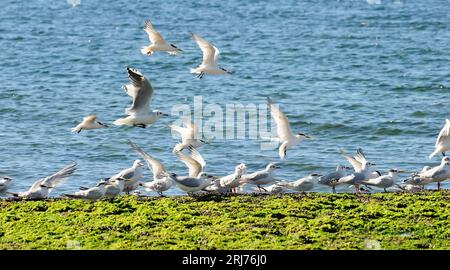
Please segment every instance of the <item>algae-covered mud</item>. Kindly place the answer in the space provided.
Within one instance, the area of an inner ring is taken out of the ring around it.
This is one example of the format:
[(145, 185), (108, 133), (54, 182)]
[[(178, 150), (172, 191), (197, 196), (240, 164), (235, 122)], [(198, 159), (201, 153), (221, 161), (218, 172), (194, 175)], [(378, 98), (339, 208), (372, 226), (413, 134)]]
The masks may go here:
[(202, 197), (139, 198), (134, 196), (123, 196), (113, 201), (52, 200), (44, 201), (0, 201), (0, 249), (7, 249), (450, 249), (450, 191), (411, 194), (389, 193), (357, 196), (353, 194), (287, 194), (282, 196), (262, 195), (217, 196), (209, 195)]

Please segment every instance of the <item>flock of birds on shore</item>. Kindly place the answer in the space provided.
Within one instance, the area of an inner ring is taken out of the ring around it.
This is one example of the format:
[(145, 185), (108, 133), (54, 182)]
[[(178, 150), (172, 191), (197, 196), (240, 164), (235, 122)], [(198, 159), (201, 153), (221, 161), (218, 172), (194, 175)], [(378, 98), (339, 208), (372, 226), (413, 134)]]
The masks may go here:
[[(323, 175), (312, 173), (295, 181), (281, 181), (276, 178), (276, 172), (281, 166), (272, 162), (263, 169), (252, 173), (247, 173), (247, 166), (243, 163), (236, 165), (234, 172), (221, 177), (205, 172), (206, 163), (198, 150), (202, 146), (210, 143), (198, 137), (198, 127), (186, 117), (182, 126), (170, 125), (171, 130), (181, 135), (181, 142), (175, 145), (173, 152), (188, 169), (187, 175), (180, 176), (167, 170), (163, 163), (145, 151), (136, 143), (129, 141), (130, 145), (145, 162), (153, 174), (153, 181), (143, 182), (145, 164), (139, 159), (135, 160), (132, 167), (125, 169), (110, 177), (103, 179), (92, 187), (82, 187), (74, 194), (63, 194), (64, 197), (94, 200), (105, 198), (113, 198), (122, 193), (129, 193), (141, 194), (138, 190), (142, 186), (147, 192), (155, 192), (161, 195), (174, 186), (189, 194), (200, 192), (233, 193), (244, 192), (245, 185), (255, 185), (254, 191), (263, 191), (274, 194), (286, 192), (303, 192), (310, 191), (316, 183), (331, 187), (333, 194), (337, 185), (354, 186), (357, 194), (368, 191), (374, 187), (381, 188), (386, 192), (388, 188), (396, 187), (404, 191), (413, 192), (423, 190), (425, 185), (436, 182), (439, 190), (441, 182), (450, 179), (450, 157), (445, 156), (445, 152), (450, 150), (450, 120), (446, 119), (446, 124), (439, 133), (435, 146), (435, 151), (428, 157), (431, 158), (439, 153), (443, 155), (440, 165), (433, 167), (426, 166), (420, 171), (412, 173), (410, 177), (402, 181), (398, 181), (398, 173), (406, 171), (392, 168), (384, 175), (371, 169), (374, 164), (367, 159), (362, 149), (358, 149), (355, 157), (341, 150), (341, 154), (353, 167), (338, 165), (335, 171)], [(168, 115), (158, 110), (150, 111), (150, 103), (154, 92), (149, 79), (136, 69), (127, 66), (127, 71), (130, 83), (123, 86), (124, 91), (132, 98), (132, 105), (125, 110), (127, 117), (118, 119), (112, 123), (119, 126), (125, 125), (144, 128), (156, 122), (159, 118)], [(55, 173), (37, 181), (25, 192), (9, 192), (8, 189), (13, 179), (4, 175), (0, 180), (0, 195), (9, 195), (13, 198), (46, 199), (52, 190), (61, 185), (75, 172), (77, 164), (73, 163)], [(276, 122), (278, 138), (269, 138), (279, 142), (278, 152), (281, 159), (285, 159), (287, 151), (304, 140), (314, 139), (303, 133), (293, 133), (287, 117), (269, 97), (268, 99), (271, 115)], [(191, 34), (203, 53), (203, 62), (197, 67), (190, 70), (201, 80), (205, 74), (222, 75), (233, 73), (218, 65), (220, 52), (215, 46), (196, 34)], [(140, 49), (143, 54), (149, 56), (157, 52), (165, 52), (172, 55), (182, 53), (181, 49), (166, 41), (154, 27), (150, 21), (146, 21), (144, 29), (149, 37), (151, 44)], [(82, 122), (72, 129), (72, 132), (79, 133), (84, 130), (91, 130), (109, 127), (96, 119), (96, 115), (88, 115)]]

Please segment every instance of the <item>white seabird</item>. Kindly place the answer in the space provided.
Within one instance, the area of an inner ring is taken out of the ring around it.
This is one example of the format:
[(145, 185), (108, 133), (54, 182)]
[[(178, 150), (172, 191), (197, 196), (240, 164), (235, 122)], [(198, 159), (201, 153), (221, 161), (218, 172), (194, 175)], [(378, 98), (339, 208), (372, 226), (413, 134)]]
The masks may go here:
[(298, 144), (305, 139), (312, 139), (312, 137), (303, 133), (299, 133), (294, 135), (291, 129), (288, 119), (284, 113), (274, 104), (269, 96), (268, 102), (270, 109), (271, 114), (276, 123), (277, 127), (277, 132), (278, 138), (270, 138), (281, 143), (279, 147), (279, 155), (281, 159), (284, 159), (286, 155), (288, 149)]
[(215, 177), (204, 172), (201, 172), (197, 177), (183, 176), (180, 177), (173, 173), (168, 176), (174, 181), (174, 182), (177, 186), (177, 187), (186, 192), (189, 194), (200, 191), (211, 185), (211, 182), (216, 179)]
[(293, 182), (281, 181), (274, 184), (294, 191), (301, 192), (305, 192), (311, 190), (314, 186), (314, 185), (322, 175), (314, 173), (312, 173), (305, 177), (299, 179)]
[(190, 152), (191, 152), (190, 156), (184, 154), (180, 151), (174, 151), (175, 155), (188, 167), (189, 173), (189, 177), (191, 177), (195, 178), (199, 177), (200, 173), (204, 172), (204, 169), (206, 165), (205, 161), (198, 151), (194, 148), (193, 147), (189, 147)]
[[(264, 190), (268, 193), (273, 195), (276, 194), (281, 194), (286, 192), (286, 188), (275, 183), (276, 184), (273, 184), (264, 188)], [(254, 191), (258, 191), (261, 192), (261, 190), (256, 187), (254, 187)]]
[(429, 156), (429, 160), (430, 159), (437, 154), (441, 152), (444, 157), (446, 151), (450, 150), (450, 120), (446, 118), (446, 123), (440, 132), (437, 138), (435, 145), (435, 151)]
[(63, 168), (54, 174), (41, 179), (35, 182), (28, 191), (15, 193), (11, 192), (7, 192), (7, 194), (11, 194), (15, 197), (27, 198), (32, 199), (46, 199), (52, 190), (58, 186), (64, 183), (68, 178), (76, 169), (77, 164), (75, 162)]
[(240, 184), (240, 180), (245, 173), (247, 172), (247, 168), (245, 164), (241, 163), (235, 167), (235, 169), (234, 173), (220, 178), (219, 180), (218, 178), (218, 182), (220, 186), (228, 191), (232, 191), (236, 189)]
[(369, 170), (369, 166), (371, 166), (375, 165), (374, 163), (367, 161), (367, 160), (363, 151), (360, 147), (357, 151), (357, 154), (353, 157), (345, 152), (344, 150), (340, 150), (341, 155), (345, 158), (346, 158), (349, 163), (353, 166), (354, 170), (354, 171), (358, 173), (363, 171), (364, 167), (363, 164), (366, 164), (365, 170), (366, 176), (367, 174), (368, 179), (377, 178), (381, 176), (381, 174), (378, 170), (373, 172)]
[(450, 157), (444, 156), (441, 161), (440, 165), (433, 167), (425, 171), (422, 171), (412, 176), (408, 179), (402, 181), (407, 184), (419, 185), (423, 186), (432, 182), (437, 182), (438, 191), (440, 188), (440, 182), (450, 179)]
[(225, 188), (220, 185), (220, 179), (215, 178), (215, 179), (212, 180), (210, 185), (206, 186), (203, 190), (208, 192), (219, 193), (226, 193), (230, 190), (226, 188)]
[(261, 185), (266, 185), (274, 182), (277, 180), (274, 178), (275, 174), (275, 170), (281, 167), (273, 163), (269, 163), (264, 170), (257, 171), (253, 173), (249, 174), (242, 175), (240, 180), (240, 184), (244, 184), (244, 183), (256, 185), (260, 191), (262, 189), (266, 191)]
[(109, 181), (113, 181), (116, 179), (120, 178), (124, 178), (125, 180), (124, 186), (123, 188), (123, 192), (129, 193), (138, 187), (138, 182), (143, 176), (143, 168), (144, 164), (139, 160), (135, 160), (132, 167), (123, 170), (111, 177), (110, 177)]
[(182, 142), (176, 145), (174, 149), (174, 151), (181, 151), (184, 149), (188, 148), (190, 146), (194, 148), (198, 148), (203, 145), (205, 144), (209, 144), (209, 142), (198, 138), (198, 127), (194, 124), (187, 118), (183, 118), (183, 122), (186, 127), (183, 127), (175, 125), (171, 125), (167, 126), (170, 127), (172, 131), (174, 131), (180, 134), (181, 136)]
[(119, 178), (108, 179), (108, 181), (106, 181), (104, 196), (105, 197), (111, 199), (115, 198), (117, 196), (124, 190), (125, 184), (126, 179), (121, 177), (117, 177)]
[(122, 87), (132, 99), (132, 106), (124, 111), (129, 116), (125, 118), (118, 119), (112, 123), (118, 125), (124, 125), (135, 126), (143, 128), (150, 124), (152, 124), (162, 116), (169, 116), (165, 114), (158, 110), (154, 110), (150, 113), (150, 104), (153, 93), (153, 89), (149, 80), (140, 72), (138, 70), (127, 67), (128, 76), (132, 84), (128, 84)]
[(336, 193), (336, 185), (338, 185), (339, 178), (340, 179), (346, 176), (347, 176), (347, 170), (351, 169), (349, 167), (341, 165), (337, 166), (336, 171), (327, 174), (323, 176), (319, 177), (318, 182), (320, 184), (330, 186), (332, 187), (332, 193)]
[(149, 39), (152, 44), (148, 46), (145, 46), (141, 48), (141, 52), (142, 54), (150, 56), (151, 55), (155, 52), (166, 52), (171, 55), (176, 55), (183, 51), (174, 45), (174, 44), (166, 42), (160, 33), (155, 29), (150, 20), (146, 20), (144, 30), (148, 35)]
[(403, 172), (400, 170), (394, 169), (390, 169), (387, 175), (383, 175), (376, 178), (368, 179), (362, 181), (361, 184), (370, 185), (368, 186), (373, 186), (384, 189), (384, 193), (388, 191), (386, 189), (395, 185), (397, 181), (398, 177), (398, 172)]
[(147, 153), (140, 147), (135, 143), (129, 140), (129, 142), (134, 150), (146, 161), (148, 168), (152, 171), (153, 175), (153, 181), (147, 182), (140, 182), (138, 186), (142, 186), (148, 191), (152, 191), (157, 192), (161, 196), (163, 196), (163, 192), (171, 188), (173, 184), (173, 180), (169, 176), (166, 170), (164, 165), (158, 160)]
[(0, 194), (2, 194), (6, 192), (10, 185), (12, 180), (14, 179), (8, 176), (3, 176), (1, 180), (0, 178)]
[(189, 194), (195, 192), (200, 191), (207, 187), (211, 185), (211, 182), (217, 178), (204, 172), (206, 162), (197, 150), (193, 147), (189, 147), (189, 151), (191, 152), (190, 156), (186, 155), (179, 151), (174, 151), (175, 155), (188, 167), (189, 172), (188, 176), (178, 176), (174, 173), (170, 174), (171, 178), (179, 188)]
[[(357, 154), (354, 159), (343, 151), (340, 153), (354, 166), (355, 172), (349, 175), (343, 177), (338, 180), (337, 185), (343, 184), (347, 184), (355, 186), (356, 193), (360, 194), (360, 186), (361, 182), (368, 179), (375, 178), (375, 174), (370, 171), (370, 166), (375, 165), (366, 159), (362, 149), (358, 149)], [(381, 176), (382, 173), (376, 172), (377, 177)]]
[(91, 115), (90, 115), (83, 118), (83, 121), (71, 130), (73, 132), (79, 133), (83, 130), (89, 130), (103, 128), (108, 127), (108, 126), (99, 121), (97, 121), (97, 118), (95, 114)]
[(200, 66), (196, 68), (191, 69), (190, 72), (198, 75), (197, 77), (201, 79), (205, 74), (221, 75), (222, 74), (231, 74), (231, 72), (225, 69), (218, 66), (218, 62), (220, 57), (220, 53), (219, 49), (201, 37), (197, 35), (192, 33), (192, 37), (197, 43), (203, 53), (203, 60)]
[(74, 194), (63, 194), (62, 196), (79, 199), (93, 200), (97, 200), (102, 198), (105, 194), (106, 190), (106, 186), (108, 185), (107, 181), (101, 181), (95, 186), (91, 188), (85, 188), (81, 187), (79, 191)]

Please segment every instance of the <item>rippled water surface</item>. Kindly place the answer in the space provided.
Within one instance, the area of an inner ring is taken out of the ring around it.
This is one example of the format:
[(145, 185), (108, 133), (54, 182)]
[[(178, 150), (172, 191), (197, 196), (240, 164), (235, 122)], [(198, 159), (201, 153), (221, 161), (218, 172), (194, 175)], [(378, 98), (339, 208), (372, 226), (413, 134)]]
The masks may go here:
[[(426, 165), (440, 163), (437, 156), (431, 162), (426, 158), (433, 150), (436, 137), (449, 115), (450, 81), (450, 2), (446, 0), (418, 1), (384, 1), (379, 5), (371, 5), (366, 1), (233, 1), (82, 1), (74, 8), (64, 0), (53, 1), (39, 0), (23, 1), (3, 0), (0, 12), (0, 124), (0, 174), (7, 174), (15, 178), (11, 191), (24, 190), (39, 178), (54, 172), (72, 161), (78, 161), (79, 169), (65, 184), (51, 193), (75, 192), (79, 185), (92, 185), (100, 178), (109, 176), (130, 165), (137, 157), (125, 140), (131, 139), (165, 163), (168, 169), (183, 175), (187, 171), (170, 151), (178, 139), (171, 137), (167, 125), (178, 119), (175, 115), (161, 120), (147, 129), (120, 127), (74, 134), (69, 131), (87, 114), (96, 113), (101, 121), (109, 123), (122, 116), (131, 101), (120, 87), (127, 82), (126, 65), (136, 67), (149, 77), (155, 90), (152, 107), (170, 113), (174, 104), (193, 105), (193, 96), (203, 96), (203, 103), (233, 104), (263, 104), (270, 95), (289, 117), (293, 130), (313, 135), (317, 140), (304, 142), (288, 151), (288, 159), (282, 162), (278, 178), (294, 180), (311, 172), (325, 173), (346, 162), (339, 154), (340, 147), (353, 153), (359, 146), (364, 149), (368, 158), (377, 164), (376, 168), (383, 172), (392, 167), (414, 170)], [(264, 168), (268, 162), (279, 161), (277, 150), (260, 150), (258, 140), (213, 140), (212, 144), (199, 150), (207, 161), (207, 170), (218, 175), (231, 172), (237, 163), (246, 162), (250, 171)], [(201, 81), (188, 73), (201, 62), (201, 52), (189, 35), (196, 32), (221, 49), (221, 65), (235, 72), (230, 76), (205, 76)], [(145, 19), (151, 19), (158, 30), (170, 41), (185, 50), (181, 56), (174, 57), (161, 53), (146, 58), (138, 49), (149, 42), (142, 28)], [(317, 191), (329, 191), (326, 187), (315, 186)], [(168, 194), (182, 194), (176, 187)], [(147, 169), (145, 175), (151, 177)]]

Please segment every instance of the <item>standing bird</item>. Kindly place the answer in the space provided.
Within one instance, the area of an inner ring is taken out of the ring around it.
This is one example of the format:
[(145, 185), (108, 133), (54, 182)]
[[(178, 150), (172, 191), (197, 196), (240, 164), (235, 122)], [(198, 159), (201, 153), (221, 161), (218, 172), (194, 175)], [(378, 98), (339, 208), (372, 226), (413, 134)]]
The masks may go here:
[(410, 192), (412, 193), (422, 191), (423, 186), (410, 184), (395, 184), (395, 186), (399, 188), (401, 190), (405, 192)]
[[(363, 151), (360, 147), (357, 151), (357, 154), (353, 157), (345, 152), (344, 150), (340, 150), (341, 155), (345, 158), (346, 158), (349, 163), (353, 166), (355, 172), (360, 173), (363, 169), (363, 163), (365, 163), (369, 165), (370, 166), (375, 165), (375, 164), (368, 161), (367, 160)], [(381, 173), (378, 171), (370, 172), (372, 171), (367, 171), (367, 176), (369, 179), (381, 177)]]
[(194, 192), (200, 191), (211, 185), (212, 181), (217, 179), (211, 175), (207, 174), (204, 170), (206, 165), (205, 161), (198, 151), (194, 147), (189, 147), (190, 155), (186, 155), (179, 151), (174, 151), (175, 155), (187, 166), (189, 171), (188, 176), (178, 176), (175, 174), (170, 174), (170, 177), (179, 188), (184, 191), (190, 194)]
[(301, 192), (305, 192), (311, 190), (314, 186), (314, 184), (322, 175), (314, 173), (311, 174), (293, 182), (281, 181), (276, 183), (276, 185), (295, 191)]
[(212, 183), (203, 189), (203, 190), (208, 192), (217, 193), (226, 193), (230, 190), (226, 188), (225, 188), (220, 185), (220, 179), (216, 178), (211, 182)]
[(280, 142), (281, 144), (279, 148), (279, 155), (281, 159), (285, 159), (286, 153), (288, 149), (298, 144), (305, 139), (309, 139), (309, 140), (313, 139), (312, 137), (303, 133), (299, 133), (294, 135), (291, 129), (288, 119), (284, 113), (275, 105), (270, 97), (268, 97), (268, 102), (270, 109), (271, 114), (275, 121), (277, 126), (277, 130), (278, 138), (271, 138), (271, 140), (275, 140)]
[[(268, 193), (273, 195), (276, 194), (281, 194), (286, 192), (286, 191), (285, 187), (280, 186), (276, 183), (266, 187), (265, 188), (264, 190)], [(256, 191), (257, 189), (255, 186), (254, 191)], [(257, 191), (261, 192), (261, 190), (259, 190)]]
[(218, 181), (220, 186), (228, 191), (233, 191), (233, 189), (236, 193), (236, 189), (240, 184), (240, 180), (245, 173), (246, 173), (247, 169), (246, 165), (243, 162), (235, 167), (235, 169), (234, 173), (220, 178)]
[(124, 190), (125, 184), (125, 178), (119, 177), (118, 178), (112, 179), (108, 179), (106, 182), (105, 188), (104, 197), (111, 199), (115, 198), (117, 196)]
[(3, 176), (1, 180), (0, 178), (0, 194), (4, 194), (9, 187), (10, 184), (13, 179), (11, 177), (5, 176), (4, 177)]
[(142, 178), (143, 176), (143, 168), (144, 164), (139, 160), (135, 160), (132, 167), (123, 170), (111, 177), (110, 176), (109, 182), (114, 181), (119, 178), (124, 178), (125, 180), (124, 186), (123, 189), (124, 192), (129, 193), (138, 187), (138, 180)]
[(167, 43), (159, 32), (155, 29), (150, 20), (146, 20), (144, 28), (145, 31), (148, 35), (149, 39), (152, 44), (148, 46), (145, 46), (141, 48), (141, 53), (149, 56), (158, 51), (162, 52), (166, 52), (171, 55), (176, 55), (183, 51), (177, 47), (173, 44), (171, 43)]
[(83, 118), (83, 121), (71, 130), (73, 132), (80, 133), (83, 129), (85, 130), (89, 130), (103, 128), (108, 127), (108, 126), (96, 120), (97, 118), (95, 114), (91, 115), (90, 115)]
[(183, 118), (183, 122), (186, 127), (183, 127), (175, 125), (171, 125), (167, 126), (170, 127), (172, 131), (174, 131), (180, 134), (181, 136), (182, 142), (176, 145), (174, 149), (174, 151), (182, 151), (190, 146), (194, 148), (197, 148), (205, 144), (209, 144), (209, 142), (198, 138), (198, 127), (194, 124), (187, 118)]
[(420, 172), (403, 181), (406, 184), (419, 185), (423, 186), (432, 182), (437, 182), (437, 187), (440, 191), (441, 182), (450, 179), (450, 157), (444, 156), (441, 161), (440, 165), (433, 167), (425, 171)]
[(166, 176), (162, 177), (164, 178), (154, 180), (149, 182), (140, 182), (139, 185), (140, 186), (144, 187), (146, 191), (151, 192), (157, 192), (159, 196), (164, 197), (164, 196), (163, 192), (169, 190), (173, 185), (173, 181), (170, 177)]
[(336, 167), (336, 171), (327, 174), (323, 176), (319, 177), (318, 182), (320, 184), (330, 186), (332, 187), (332, 193), (336, 193), (336, 185), (338, 185), (339, 178), (340, 179), (344, 177), (348, 174), (345, 172), (351, 168), (349, 167), (341, 165), (340, 165)]
[(273, 163), (269, 163), (264, 170), (257, 171), (251, 174), (248, 174), (241, 176), (240, 184), (242, 184), (246, 183), (256, 185), (261, 192), (261, 189), (267, 191), (267, 190), (260, 186), (262, 185), (266, 185), (274, 182), (277, 180), (274, 178), (275, 172), (275, 170), (281, 167)]
[(133, 149), (146, 161), (148, 168), (152, 171), (153, 175), (153, 181), (147, 182), (140, 182), (138, 186), (142, 186), (148, 191), (152, 191), (156, 192), (161, 196), (163, 196), (163, 192), (171, 188), (173, 184), (173, 182), (166, 170), (164, 165), (158, 160), (147, 153), (140, 147), (135, 143), (129, 140), (129, 142)]
[(128, 76), (131, 82), (131, 84), (124, 85), (123, 88), (128, 95), (133, 99), (131, 107), (126, 109), (125, 112), (129, 117), (123, 118), (118, 119), (112, 123), (118, 125), (124, 125), (135, 126), (143, 128), (146, 128), (147, 125), (152, 124), (162, 116), (169, 116), (165, 114), (158, 110), (154, 110), (150, 113), (150, 104), (153, 93), (153, 89), (149, 81), (142, 73), (135, 69), (127, 67)]
[(63, 168), (59, 171), (50, 176), (41, 179), (35, 182), (28, 191), (16, 193), (8, 192), (6, 193), (17, 197), (35, 199), (46, 199), (51, 191), (56, 187), (64, 183), (68, 178), (76, 169), (76, 163), (73, 163)]
[(201, 172), (197, 177), (183, 176), (180, 177), (173, 173), (168, 175), (174, 182), (177, 186), (177, 187), (191, 195), (192, 193), (200, 191), (211, 185), (212, 181), (216, 179), (214, 176), (209, 175), (205, 172)]
[[(370, 166), (376, 165), (366, 160), (365, 156), (361, 149), (358, 149), (357, 155), (353, 160), (350, 156), (343, 154), (344, 157), (354, 166), (355, 172), (352, 174), (339, 179), (336, 185), (343, 184), (348, 184), (354, 186), (357, 194), (361, 193), (360, 186), (361, 182), (374, 177), (374, 174), (370, 170)], [(377, 172), (377, 177), (381, 176), (381, 173)]]
[(97, 200), (102, 198), (105, 194), (108, 183), (107, 181), (101, 181), (95, 186), (91, 188), (80, 188), (80, 191), (79, 191), (74, 194), (63, 194), (62, 196), (79, 199), (93, 200)]
[(383, 175), (376, 178), (368, 179), (361, 182), (363, 184), (371, 186), (379, 187), (384, 189), (384, 193), (388, 191), (386, 189), (395, 185), (397, 181), (398, 177), (398, 172), (402, 172), (402, 171), (395, 169), (390, 169), (387, 175)]
[(232, 72), (218, 66), (218, 62), (220, 57), (220, 53), (219, 49), (201, 37), (193, 33), (192, 32), (192, 36), (202, 51), (203, 53), (203, 60), (200, 66), (196, 68), (190, 70), (190, 73), (197, 74), (197, 77), (201, 79), (205, 74), (219, 75), (224, 74), (231, 74)]
[(446, 118), (446, 123), (440, 132), (437, 138), (435, 145), (435, 151), (429, 156), (429, 160), (430, 159), (437, 154), (441, 152), (444, 157), (446, 151), (450, 150), (450, 120)]

